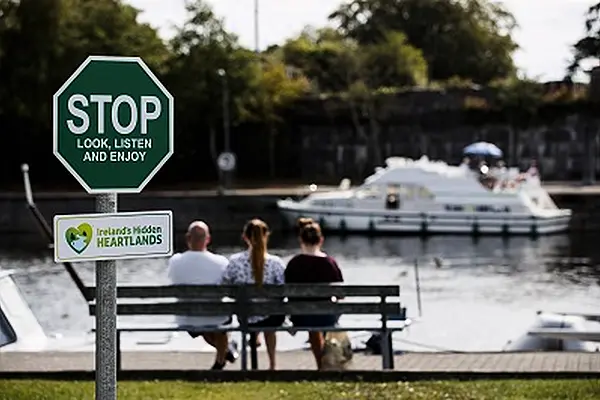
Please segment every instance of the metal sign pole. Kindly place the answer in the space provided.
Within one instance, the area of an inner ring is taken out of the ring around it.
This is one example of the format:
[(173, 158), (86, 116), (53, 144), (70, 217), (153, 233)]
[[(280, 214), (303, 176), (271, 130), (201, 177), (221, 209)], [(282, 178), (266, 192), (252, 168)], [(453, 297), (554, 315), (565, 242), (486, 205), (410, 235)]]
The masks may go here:
[[(96, 400), (117, 400), (116, 347), (116, 324), (117, 320), (116, 311), (117, 306), (116, 261), (110, 261), (96, 261), (96, 286), (97, 290), (96, 297), (97, 308), (96, 319), (96, 351), (95, 355), (96, 387)], [(117, 193), (101, 194), (96, 197), (96, 212), (101, 213), (117, 213)]]

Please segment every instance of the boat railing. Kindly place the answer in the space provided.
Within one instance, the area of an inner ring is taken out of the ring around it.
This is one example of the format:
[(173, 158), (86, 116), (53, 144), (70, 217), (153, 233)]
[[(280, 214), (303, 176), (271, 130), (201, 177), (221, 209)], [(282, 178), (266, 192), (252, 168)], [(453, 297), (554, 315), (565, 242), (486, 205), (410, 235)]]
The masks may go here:
[[(27, 164), (23, 164), (21, 168), (23, 176), (25, 195), (27, 206), (31, 212), (36, 222), (45, 236), (49, 243), (54, 243), (53, 232), (45, 218), (39, 210), (34, 200), (29, 174), (29, 167)], [(71, 263), (65, 262), (63, 266), (83, 297), (87, 301), (91, 301), (92, 299), (85, 285), (80, 277)]]
[(4, 274), (12, 276), (17, 276), (37, 274), (45, 274), (57, 272), (64, 270), (64, 267), (61, 265), (50, 266), (44, 265), (32, 265), (24, 268), (12, 269), (0, 269), (0, 277), (4, 276)]

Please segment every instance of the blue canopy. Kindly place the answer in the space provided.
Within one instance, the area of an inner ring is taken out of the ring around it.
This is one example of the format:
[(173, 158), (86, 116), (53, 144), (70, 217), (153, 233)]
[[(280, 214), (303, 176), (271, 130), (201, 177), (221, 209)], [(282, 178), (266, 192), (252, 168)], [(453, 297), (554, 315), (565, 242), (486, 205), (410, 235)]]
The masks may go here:
[(498, 157), (498, 158), (503, 156), (503, 152), (495, 145), (491, 143), (485, 142), (478, 142), (470, 145), (464, 148), (463, 152), (466, 154), (487, 156)]

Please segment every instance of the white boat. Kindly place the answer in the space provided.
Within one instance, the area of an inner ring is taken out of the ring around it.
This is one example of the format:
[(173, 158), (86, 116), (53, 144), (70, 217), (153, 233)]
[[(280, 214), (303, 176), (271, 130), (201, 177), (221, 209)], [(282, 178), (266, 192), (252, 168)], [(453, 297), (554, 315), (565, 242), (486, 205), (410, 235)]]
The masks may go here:
[(294, 224), (298, 217), (309, 217), (319, 221), (324, 229), (336, 231), (383, 233), (462, 234), (540, 235), (562, 232), (568, 229), (571, 218), (571, 210), (559, 209), (541, 185), (539, 178), (520, 174), (518, 170), (491, 171), (484, 177), (464, 166), (452, 166), (440, 161), (431, 161), (426, 156), (418, 160), (399, 158), (386, 159), (386, 168), (379, 168), (358, 187), (352, 189), (345, 179), (338, 189), (330, 192), (312, 193), (302, 200), (283, 199), (277, 202), (278, 208), (289, 224)]
[(535, 321), (530, 328), (515, 340), (508, 342), (504, 350), (512, 352), (549, 351), (572, 351), (595, 352), (600, 351), (600, 315), (573, 313), (542, 312), (540, 311)]
[[(30, 352), (34, 353), (43, 352), (55, 353), (68, 352), (76, 352), (93, 353), (95, 349), (95, 334), (91, 332), (74, 333), (69, 335), (47, 335), (13, 279), (14, 271), (6, 270), (0, 270), (0, 359), (4, 353), (19, 352)], [(147, 333), (123, 334), (121, 345), (122, 351), (149, 351), (206, 352), (213, 352), (212, 348), (200, 340), (195, 340), (182, 332), (149, 332)], [(152, 320), (144, 326), (152, 325)]]

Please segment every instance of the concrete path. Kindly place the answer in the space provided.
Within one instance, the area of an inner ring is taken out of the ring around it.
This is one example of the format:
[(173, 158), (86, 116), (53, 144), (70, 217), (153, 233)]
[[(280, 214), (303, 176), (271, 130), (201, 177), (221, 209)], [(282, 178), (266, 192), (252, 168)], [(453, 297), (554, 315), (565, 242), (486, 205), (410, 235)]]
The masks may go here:
[[(458, 354), (440, 353), (409, 353), (395, 356), (395, 370), (407, 372), (446, 372), (450, 373), (471, 372), (494, 373), (561, 373), (568, 372), (600, 374), (600, 353), (552, 352), (539, 352), (537, 353), (462, 353)], [(46, 353), (24, 352), (0, 352), (0, 375), (4, 372), (41, 372), (94, 371), (94, 354), (90, 352), (50, 352)], [(181, 371), (204, 370), (210, 368), (214, 359), (212, 353), (174, 352), (136, 352), (123, 352), (123, 370), (166, 370)], [(278, 352), (278, 370), (315, 370), (315, 365), (311, 353), (307, 351)], [(381, 357), (360, 353), (356, 353), (350, 370), (373, 371), (381, 370)], [(259, 355), (259, 369), (266, 369), (268, 364), (265, 352), (261, 351)], [(240, 361), (228, 366), (227, 370), (240, 370)]]

